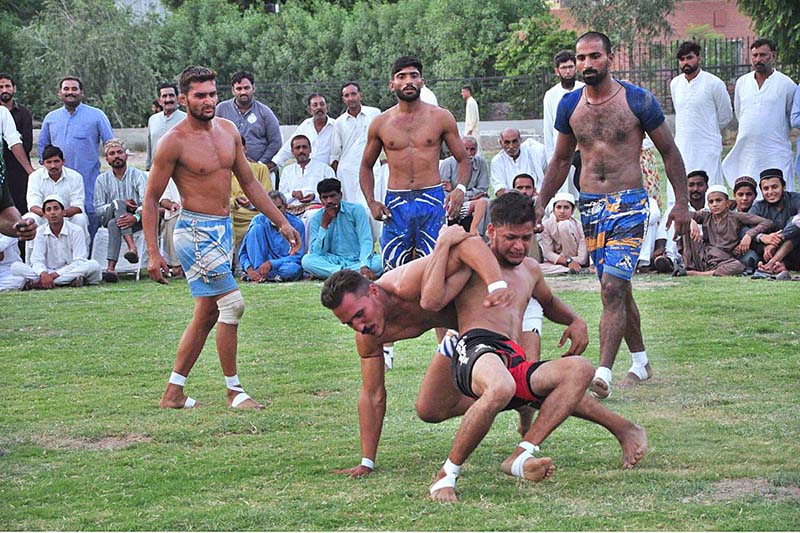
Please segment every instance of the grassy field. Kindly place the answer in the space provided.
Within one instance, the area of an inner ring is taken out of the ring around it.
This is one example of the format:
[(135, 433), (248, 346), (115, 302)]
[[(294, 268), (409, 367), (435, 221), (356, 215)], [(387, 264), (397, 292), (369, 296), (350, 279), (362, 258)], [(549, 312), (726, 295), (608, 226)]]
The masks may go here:
[[(620, 450), (610, 433), (580, 420), (568, 420), (542, 447), (558, 466), (553, 479), (535, 486), (507, 478), (498, 467), (517, 442), (514, 413), (504, 413), (462, 471), (459, 505), (439, 505), (425, 499), (430, 481), (446, 456), (459, 420), (429, 426), (415, 418), (414, 399), (435, 340), (432, 334), (396, 345), (396, 368), (388, 374), (389, 403), (376, 473), (363, 480), (348, 480), (331, 472), (359, 461), (356, 403), (360, 379), (351, 333), (318, 303), (319, 282), (243, 287), (248, 309), (240, 329), (240, 375), (249, 393), (269, 406), (263, 412), (234, 412), (225, 407), (223, 378), (211, 342), (190, 376), (186, 391), (207, 405), (191, 411), (160, 411), (157, 404), (172, 365), (177, 341), (192, 311), (185, 281), (162, 287), (150, 282), (126, 280), (114, 286), (0, 295), (3, 320), (0, 329), (0, 530), (622, 530), (800, 530), (800, 414), (796, 393), (800, 378), (797, 286), (793, 283), (732, 279), (675, 279), (643, 276), (634, 282), (655, 379), (633, 391), (617, 390), (607, 405), (648, 429), (650, 450), (635, 471), (622, 472)], [(554, 279), (559, 294), (587, 319), (593, 338), (586, 355), (596, 363), (600, 303), (595, 279)], [(544, 355), (553, 357), (560, 330), (545, 326)], [(618, 381), (630, 363), (624, 349), (615, 368)]]

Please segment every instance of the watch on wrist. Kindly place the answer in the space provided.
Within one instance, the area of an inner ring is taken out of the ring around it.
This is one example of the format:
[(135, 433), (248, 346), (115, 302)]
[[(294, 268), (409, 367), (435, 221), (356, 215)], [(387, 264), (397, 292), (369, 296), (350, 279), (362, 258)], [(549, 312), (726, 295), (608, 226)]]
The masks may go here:
[(567, 257), (566, 260), (566, 266), (570, 266), (573, 261), (574, 260), (570, 257)]

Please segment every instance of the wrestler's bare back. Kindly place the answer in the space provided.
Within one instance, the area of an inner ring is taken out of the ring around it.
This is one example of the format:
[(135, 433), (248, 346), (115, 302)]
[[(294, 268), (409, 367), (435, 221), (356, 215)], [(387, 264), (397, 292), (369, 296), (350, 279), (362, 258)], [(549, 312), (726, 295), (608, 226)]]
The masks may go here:
[(232, 122), (219, 118), (214, 118), (203, 128), (192, 127), (189, 121), (184, 120), (168, 131), (160, 141), (158, 149), (165, 152), (167, 164), (173, 164), (171, 175), (180, 193), (183, 207), (188, 210), (212, 215), (225, 216), (229, 214), (229, 209), (232, 171), (238, 155), (242, 151), (238, 140), (239, 134)]
[(420, 101), (412, 112), (403, 112), (397, 104), (375, 119), (370, 128), (385, 152), (389, 168), (389, 188), (397, 190), (416, 189), (438, 185), (441, 181), (438, 168), (441, 142), (447, 142), (449, 147), (452, 135), (458, 136), (455, 120), (448, 111)]
[(581, 191), (592, 194), (601, 194), (642, 187), (642, 179), (640, 160), (641, 149), (644, 133), (640, 121), (629, 108), (626, 98), (625, 88), (614, 80), (612, 91), (613, 96), (599, 104), (591, 104), (587, 102), (587, 88), (583, 89), (580, 101), (574, 111), (569, 122), (581, 153)]

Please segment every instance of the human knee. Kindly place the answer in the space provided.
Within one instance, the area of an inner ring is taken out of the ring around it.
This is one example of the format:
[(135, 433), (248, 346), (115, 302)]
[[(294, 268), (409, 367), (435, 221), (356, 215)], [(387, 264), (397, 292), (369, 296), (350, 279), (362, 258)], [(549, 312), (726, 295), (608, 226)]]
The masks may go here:
[(571, 365), (569, 373), (572, 376), (577, 380), (585, 383), (587, 387), (591, 382), (595, 373), (595, 369), (593, 364), (589, 360), (582, 356), (575, 356), (564, 359), (569, 361)]
[(236, 290), (216, 300), (217, 306), (219, 312), (218, 321), (227, 324), (237, 325), (244, 313), (245, 305), (240, 290)]
[(485, 392), (481, 396), (482, 400), (490, 405), (498, 411), (504, 408), (513, 398), (516, 392), (516, 384), (510, 373), (506, 376), (498, 377), (487, 383)]
[(415, 405), (416, 412), (419, 419), (427, 423), (439, 423), (447, 419), (436, 406), (429, 402), (427, 402), (418, 398)]

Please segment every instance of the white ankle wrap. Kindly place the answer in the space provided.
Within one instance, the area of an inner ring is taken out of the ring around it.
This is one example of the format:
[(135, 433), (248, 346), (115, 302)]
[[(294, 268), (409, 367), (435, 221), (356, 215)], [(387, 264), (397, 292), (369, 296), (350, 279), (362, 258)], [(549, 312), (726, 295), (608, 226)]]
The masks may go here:
[(239, 289), (218, 299), (216, 303), (219, 311), (219, 316), (218, 321), (226, 324), (237, 325), (244, 312), (245, 308), (244, 301)]
[(238, 374), (231, 376), (225, 376), (225, 380), (227, 388), (236, 392), (244, 392), (244, 391), (240, 384)]
[(647, 380), (647, 371), (645, 366), (643, 365), (640, 366), (634, 363), (627, 372), (634, 374), (641, 380)]
[(455, 488), (461, 465), (456, 465), (449, 460), (449, 457), (444, 464), (442, 469), (443, 469), (446, 475), (430, 486), (429, 493), (432, 495), (439, 490), (446, 487)]
[(173, 371), (169, 379), (169, 383), (172, 384), (183, 387), (185, 384), (186, 380), (186, 376), (181, 375)]
[(251, 398), (248, 394), (244, 392), (241, 392), (235, 396), (231, 403), (231, 408), (236, 408), (245, 401)]
[(599, 378), (606, 382), (609, 385), (611, 385), (612, 379), (612, 372), (609, 368), (600, 366), (602, 367), (598, 367), (595, 373), (595, 378)]
[(517, 445), (525, 450), (523, 453), (516, 457), (511, 466), (511, 474), (516, 477), (524, 478), (524, 464), (528, 459), (533, 457), (533, 454), (539, 452), (539, 447), (527, 441), (522, 441)]
[(646, 351), (642, 351), (640, 352), (631, 352), (632, 360), (632, 366), (639, 366), (644, 367), (649, 363), (648, 357)]

